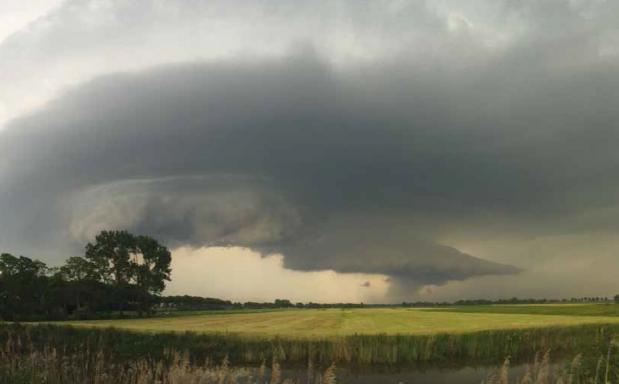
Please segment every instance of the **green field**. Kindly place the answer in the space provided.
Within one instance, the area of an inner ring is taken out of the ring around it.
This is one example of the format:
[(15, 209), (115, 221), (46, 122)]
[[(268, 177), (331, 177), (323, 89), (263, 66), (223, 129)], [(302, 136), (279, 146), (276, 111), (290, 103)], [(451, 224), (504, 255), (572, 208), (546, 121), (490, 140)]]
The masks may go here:
[(327, 365), (333, 362), (345, 365), (373, 366), (380, 365), (443, 364), (448, 365), (499, 364), (509, 355), (513, 362), (528, 360), (538, 352), (552, 350), (555, 357), (572, 356), (578, 353), (595, 357), (605, 354), (615, 335), (619, 335), (619, 305), (503, 305), (427, 308), (302, 309), (236, 311), (180, 312), (148, 318), (132, 319), (68, 321), (22, 325), (6, 323), (0, 325), (0, 344), (20, 339), (41, 349), (51, 345), (77, 351), (87, 346), (130, 360), (145, 358), (155, 361), (168, 359), (171, 351), (187, 352), (196, 361), (220, 361), (225, 358), (236, 364), (255, 364), (275, 360), (289, 364), (306, 364), (308, 360)]
[(329, 309), (296, 309), (265, 311), (250, 311), (207, 312), (139, 319), (77, 321), (61, 323), (84, 327), (112, 327), (136, 331), (173, 332), (190, 331), (198, 333), (228, 333), (258, 337), (311, 338), (321, 338), (335, 336), (384, 334), (385, 335), (419, 335), (468, 333), (489, 330), (506, 330), (527, 329), (554, 326), (560, 327), (593, 324), (619, 324), (619, 305), (496, 305), (490, 306), (450, 307), (437, 309), (405, 308)]
[(511, 304), (509, 305), (487, 305), (465, 306), (453, 306), (437, 309), (430, 309), (432, 310), (465, 313), (488, 313), (511, 314), (551, 315), (584, 316), (619, 316), (619, 305), (615, 304), (535, 304), (531, 305)]

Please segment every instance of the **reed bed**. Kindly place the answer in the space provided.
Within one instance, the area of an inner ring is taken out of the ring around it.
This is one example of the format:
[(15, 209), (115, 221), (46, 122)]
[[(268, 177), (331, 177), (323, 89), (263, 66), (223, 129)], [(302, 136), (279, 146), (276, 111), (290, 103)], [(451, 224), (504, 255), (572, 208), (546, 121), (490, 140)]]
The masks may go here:
[(447, 365), (452, 366), (474, 364), (499, 364), (504, 356), (511, 356), (512, 362), (523, 362), (538, 351), (552, 349), (554, 356), (570, 356), (583, 351), (593, 351), (601, 345), (607, 345), (611, 335), (619, 330), (616, 325), (588, 325), (584, 326), (497, 331), (488, 331), (465, 334), (410, 335), (354, 335), (321, 339), (253, 338), (229, 334), (165, 333), (138, 332), (113, 329), (97, 329), (52, 325), (27, 325), (5, 324), (0, 326), (0, 344), (12, 338), (34, 346), (37, 351), (52, 344), (68, 354), (81, 351), (86, 348), (110, 355), (112, 351), (119, 361), (134, 361), (142, 359), (171, 363), (172, 356), (169, 351), (186, 351), (191, 362), (222, 361), (226, 358), (234, 365), (259, 365), (263, 361), (277, 361), (288, 366), (303, 365), (310, 361), (322, 366), (335, 362), (341, 366)]
[(40, 347), (11, 335), (0, 348), (0, 382), (15, 384), (237, 384), (332, 384), (336, 383), (335, 364), (330, 365), (324, 372), (317, 371), (309, 364), (306, 378), (286, 377), (277, 361), (273, 360), (267, 369), (265, 361), (258, 367), (233, 368), (226, 357), (220, 364), (214, 364), (209, 359), (200, 364), (192, 364), (187, 354), (169, 350), (168, 359), (159, 361), (145, 358), (125, 362), (119, 361), (117, 356), (110, 355), (101, 350), (93, 350), (89, 344), (82, 345), (81, 351), (74, 350), (48, 345)]
[[(242, 360), (248, 356), (248, 349), (238, 349), (241, 359), (235, 363), (227, 354), (220, 358), (220, 354), (231, 350), (230, 345), (241, 348), (228, 339), (228, 346), (220, 352), (216, 345), (227, 337), (211, 338), (202, 335), (148, 334), (111, 330), (76, 329), (49, 325), (34, 326), (6, 325), (0, 326), (0, 383), (20, 384), (144, 384), (148, 383), (167, 384), (232, 384), (236, 383), (257, 384), (329, 384), (337, 382), (336, 360), (325, 363), (327, 356), (334, 356), (347, 361), (396, 361), (399, 355), (407, 359), (460, 358), (460, 366), (479, 364), (471, 356), (484, 356), (494, 352), (493, 361), (503, 361), (499, 356), (509, 356), (497, 370), (490, 373), (483, 384), (510, 384), (510, 376), (515, 384), (586, 384), (619, 383), (619, 346), (611, 334), (612, 329), (587, 327), (576, 329), (523, 331), (523, 333), (460, 335), (460, 338), (427, 338), (421, 340), (391, 339), (360, 337), (335, 341), (327, 348), (327, 343), (308, 346), (305, 354), (298, 353), (292, 360), (288, 345), (273, 340), (270, 344), (256, 344), (251, 348), (265, 347), (262, 356), (252, 349), (251, 362), (261, 356), (259, 363), (252, 365)], [(509, 371), (514, 358), (505, 350), (519, 353), (523, 362), (535, 356), (520, 379), (515, 381)], [(550, 361), (550, 347), (555, 357), (572, 349), (580, 352), (568, 364), (561, 364)], [(306, 375), (300, 377), (303, 370), (293, 364), (300, 356), (305, 356)], [(366, 353), (386, 353), (382, 359), (368, 358)], [(407, 355), (396, 348), (422, 348)], [(380, 346), (376, 344), (390, 339), (391, 344)], [(491, 346), (490, 342), (502, 342), (508, 344)], [(294, 368), (292, 374), (281, 367)], [(366, 364), (370, 368), (377, 368), (377, 364)], [(322, 347), (326, 348), (321, 351), (312, 349)], [(534, 353), (545, 349), (545, 354)], [(358, 343), (346, 346), (345, 342)], [(318, 356), (322, 356), (322, 360), (314, 360)]]
[(572, 360), (564, 364), (552, 364), (550, 358), (550, 350), (543, 354), (537, 353), (532, 363), (525, 366), (525, 372), (520, 377), (510, 381), (510, 359), (506, 358), (500, 368), (490, 372), (482, 384), (531, 384), (606, 384), (619, 383), (619, 367), (616, 353), (611, 353), (616, 346), (616, 342), (610, 342), (606, 355), (602, 354), (596, 359), (593, 355), (585, 357), (581, 354), (577, 354)]

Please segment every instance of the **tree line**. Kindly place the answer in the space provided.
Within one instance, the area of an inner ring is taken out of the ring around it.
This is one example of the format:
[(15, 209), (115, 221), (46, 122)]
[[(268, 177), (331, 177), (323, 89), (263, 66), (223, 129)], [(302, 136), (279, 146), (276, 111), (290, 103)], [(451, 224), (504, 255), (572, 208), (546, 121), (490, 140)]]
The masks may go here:
[[(250, 302), (240, 303), (222, 299), (194, 296), (161, 296), (166, 281), (170, 281), (171, 254), (167, 248), (151, 237), (134, 235), (126, 231), (102, 231), (92, 242), (86, 245), (84, 255), (71, 257), (60, 267), (50, 267), (39, 260), (4, 253), (0, 255), (0, 320), (18, 321), (73, 318), (77, 319), (106, 317), (116, 313), (121, 316), (129, 310), (139, 316), (152, 314), (156, 304), (163, 310), (215, 310), (293, 308), (352, 308), (375, 307), (419, 307), (463, 305), (510, 304), (533, 304), (575, 302), (608, 302), (612, 300), (605, 297), (589, 297), (562, 299), (522, 299), (516, 298), (492, 300), (483, 299), (461, 300), (454, 302), (404, 302), (400, 304), (328, 303), (293, 303), (286, 299), (277, 299), (273, 302)], [(619, 294), (612, 299), (619, 303)]]
[[(440, 302), (434, 301), (424, 301), (404, 302), (396, 304), (392, 303), (348, 303), (342, 302), (336, 303), (292, 302), (286, 299), (277, 299), (272, 302), (235, 302), (217, 298), (183, 295), (176, 296), (163, 296), (159, 298), (159, 306), (164, 311), (228, 310), (247, 309), (272, 309), (293, 308), (320, 309), (341, 308), (345, 309), (360, 308), (393, 308), (397, 307), (412, 308), (489, 305), (498, 304), (547, 304), (570, 303), (611, 303), (613, 299), (605, 297), (586, 297), (557, 299), (515, 298), (490, 300), (486, 299), (472, 299)], [(619, 295), (614, 297), (614, 301), (619, 303)]]
[(22, 256), (16, 256), (6, 253), (0, 254), (0, 319), (12, 321), (77, 318), (87, 318), (115, 311), (122, 315), (124, 311), (134, 311), (139, 315), (149, 314), (170, 277), (171, 254), (168, 249), (151, 237), (134, 235), (126, 231), (103, 231), (95, 237), (95, 241), (86, 245), (84, 256), (70, 257), (61, 267), (49, 267), (41, 261)]

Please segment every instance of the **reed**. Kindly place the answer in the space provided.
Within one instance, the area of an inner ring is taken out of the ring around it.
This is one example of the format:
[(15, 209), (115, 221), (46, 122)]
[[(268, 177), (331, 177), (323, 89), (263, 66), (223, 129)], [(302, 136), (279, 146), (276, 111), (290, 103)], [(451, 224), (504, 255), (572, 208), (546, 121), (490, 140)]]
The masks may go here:
[(619, 382), (619, 372), (618, 368), (614, 362), (607, 358), (601, 358), (598, 361), (605, 365), (605, 371), (600, 371), (600, 365), (593, 371), (587, 369), (582, 363), (582, 355), (578, 354), (576, 357), (566, 364), (562, 365), (552, 365), (550, 362), (549, 353), (548, 351), (540, 361), (536, 356), (534, 363), (526, 366), (524, 374), (511, 380), (509, 372), (510, 366), (509, 358), (506, 358), (502, 366), (498, 369), (489, 373), (482, 384), (588, 384), (609, 384)]
[(201, 364), (192, 364), (187, 353), (180, 353), (176, 351), (169, 351), (170, 357), (167, 362), (143, 358), (131, 361), (121, 362), (114, 356), (100, 350), (95, 350), (88, 344), (83, 344), (81, 351), (59, 348), (53, 345), (44, 346), (40, 349), (29, 341), (16, 336), (8, 338), (0, 348), (0, 382), (15, 384), (188, 384), (301, 384), (302, 382), (312, 384), (336, 384), (335, 365), (330, 366), (323, 374), (314, 374), (313, 369), (308, 368), (308, 379), (285, 377), (277, 361), (273, 361), (270, 370), (270, 375), (265, 375), (266, 368), (264, 364), (259, 368), (232, 368), (226, 358), (218, 365), (214, 365), (208, 360)]
[(0, 326), (0, 344), (15, 339), (29, 343), (39, 349), (52, 345), (69, 352), (77, 352), (86, 347), (109, 355), (113, 354), (118, 361), (133, 361), (141, 359), (170, 363), (172, 358), (170, 351), (185, 351), (191, 363), (207, 361), (223, 361), (225, 357), (233, 364), (258, 365), (265, 361), (275, 361), (287, 365), (305, 365), (309, 360), (318, 365), (326, 366), (334, 362), (343, 366), (416, 365), (453, 366), (475, 364), (498, 364), (504, 356), (511, 356), (512, 362), (522, 362), (538, 351), (552, 348), (554, 357), (569, 356), (581, 351), (593, 351), (601, 345), (608, 345), (610, 338), (618, 329), (616, 325), (586, 325), (582, 326), (498, 331), (488, 331), (464, 334), (415, 335), (353, 335), (320, 339), (254, 338), (229, 334), (159, 333), (136, 332), (112, 329), (96, 329), (49, 325), (27, 325), (5, 324)]
[[(619, 346), (617, 338), (613, 337), (608, 341), (605, 352), (601, 346), (597, 350), (598, 356), (594, 353), (587, 355), (579, 354), (562, 364), (551, 364), (550, 349), (542, 355), (536, 353), (532, 363), (525, 366), (525, 372), (521, 377), (511, 381), (516, 384), (604, 384), (619, 383)], [(510, 376), (515, 376), (509, 374), (510, 360), (508, 356), (500, 368), (490, 372), (482, 384), (510, 384)]]
[(68, 326), (46, 325), (28, 325), (0, 324), (0, 343), (15, 340), (33, 345), (36, 350), (52, 345), (69, 353), (78, 353), (85, 347), (111, 355), (120, 362), (135, 361), (141, 359), (170, 363), (174, 356), (169, 351), (184, 351), (191, 363), (210, 361), (222, 361), (226, 358), (234, 365), (258, 365), (265, 361), (276, 361), (287, 366), (303, 366), (309, 361), (324, 368), (334, 362), (341, 366), (411, 365), (433, 365), (498, 364), (504, 356), (510, 356), (513, 363), (523, 362), (537, 351), (552, 349), (554, 356), (563, 357), (582, 352), (599, 354), (599, 345), (608, 345), (611, 335), (619, 330), (616, 325), (585, 325), (581, 326), (498, 331), (488, 331), (463, 334), (412, 335), (355, 335), (318, 339), (268, 338), (254, 338), (229, 334), (165, 333), (152, 333), (110, 329), (72, 328)]
[[(393, 361), (403, 352), (376, 346), (388, 339), (363, 340), (365, 344), (348, 344), (341, 340), (324, 341), (324, 351), (320, 351), (321, 345), (306, 346), (307, 377), (299, 378), (300, 369), (295, 369), (295, 377), (288, 377), (281, 363), (294, 360), (287, 354), (294, 344), (286, 345), (273, 341), (261, 356), (269, 356), (252, 365), (243, 362), (235, 363), (226, 355), (196, 353), (192, 347), (208, 346), (207, 351), (214, 352), (222, 339), (200, 338), (204, 335), (160, 335), (111, 330), (76, 329), (54, 326), (33, 326), (3, 325), (0, 329), (0, 382), (19, 384), (151, 384), (179, 384), (183, 383), (222, 384), (244, 383), (249, 384), (333, 384), (337, 382), (335, 360), (325, 363), (328, 354), (350, 361), (365, 356), (363, 361)], [(508, 356), (496, 371), (488, 375), (485, 384), (507, 384), (511, 383), (549, 384), (619, 383), (619, 346), (608, 328), (582, 328), (578, 334), (572, 329), (546, 333), (536, 330), (527, 336), (510, 334), (504, 335), (478, 335), (481, 339), (473, 342), (470, 334), (463, 339), (439, 338), (417, 340), (412, 345), (392, 343), (391, 347), (408, 345), (421, 348), (412, 355), (423, 359), (461, 357), (472, 351), (498, 354)], [(569, 363), (561, 365), (551, 362), (549, 345), (555, 341), (554, 349), (566, 351), (561, 345), (581, 350)], [(522, 376), (515, 382), (509, 368), (515, 360), (506, 350), (531, 353), (521, 356), (521, 362), (535, 356)], [(520, 342), (520, 350), (512, 345), (491, 346), (482, 342), (498, 341)], [(248, 349), (238, 349), (240, 358), (251, 356), (252, 361), (260, 355), (255, 351), (248, 355)], [(383, 360), (367, 356), (381, 351), (386, 354)], [(547, 351), (542, 355), (531, 348)], [(322, 363), (315, 360), (315, 356), (322, 356)], [(357, 337), (348, 342), (360, 342)], [(193, 340), (191, 345), (183, 345), (189, 340)], [(466, 364), (473, 364), (475, 360), (468, 360)], [(457, 345), (467, 341), (468, 345)]]

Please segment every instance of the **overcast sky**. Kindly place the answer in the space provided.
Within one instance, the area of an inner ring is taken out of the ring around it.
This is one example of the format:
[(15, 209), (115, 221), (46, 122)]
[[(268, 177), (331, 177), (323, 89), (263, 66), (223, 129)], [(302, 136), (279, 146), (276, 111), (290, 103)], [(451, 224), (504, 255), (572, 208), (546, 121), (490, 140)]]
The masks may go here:
[(284, 295), (296, 301), (351, 301), (452, 300), (461, 298), (607, 296), (618, 294), (619, 246), (619, 150), (619, 2), (598, 0), (498, 1), (272, 1), (124, 0), (8, 1), (0, 7), (0, 250), (35, 257), (54, 265), (81, 250), (102, 229), (124, 229), (158, 238), (173, 250), (173, 280), (167, 291), (244, 300), (271, 300)]

